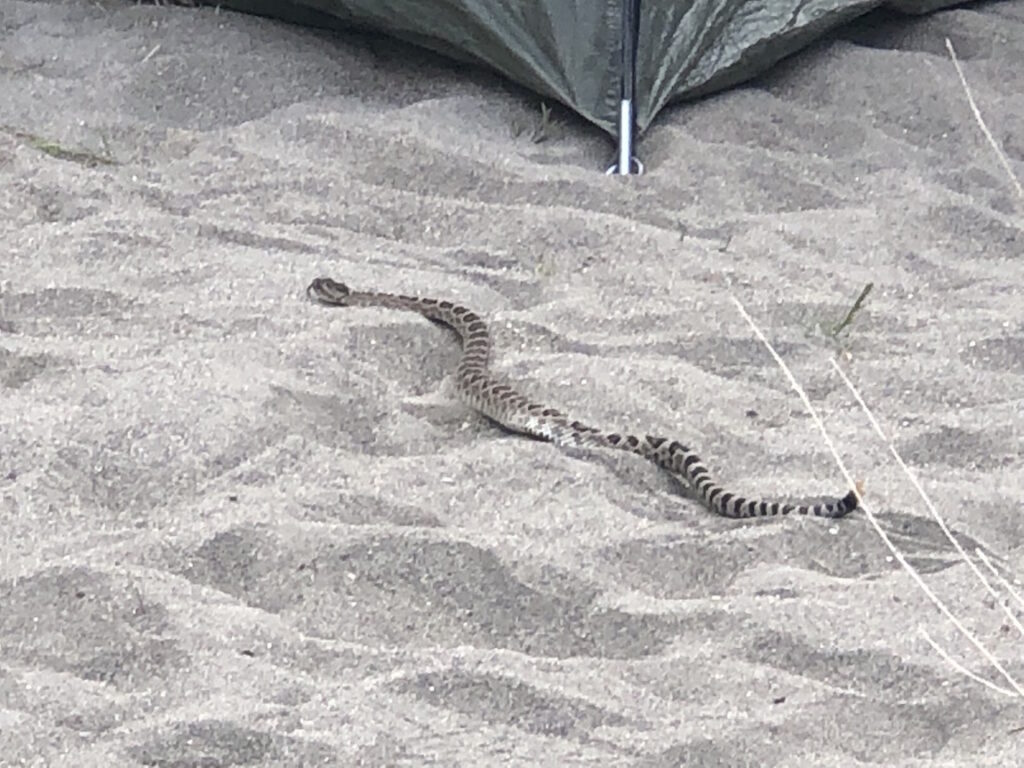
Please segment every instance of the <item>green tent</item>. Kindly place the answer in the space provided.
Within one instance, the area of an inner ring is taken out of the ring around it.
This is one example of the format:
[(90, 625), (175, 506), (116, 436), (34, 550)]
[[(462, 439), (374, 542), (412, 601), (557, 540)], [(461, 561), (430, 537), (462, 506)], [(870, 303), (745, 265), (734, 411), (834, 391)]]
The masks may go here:
[(634, 132), (644, 132), (661, 109), (671, 102), (707, 94), (751, 78), (834, 27), (883, 5), (905, 13), (923, 13), (956, 4), (963, 0), (228, 0), (224, 6), (315, 27), (369, 27), (454, 57), (478, 61), (545, 96), (558, 100), (619, 140), (618, 170), (630, 172)]

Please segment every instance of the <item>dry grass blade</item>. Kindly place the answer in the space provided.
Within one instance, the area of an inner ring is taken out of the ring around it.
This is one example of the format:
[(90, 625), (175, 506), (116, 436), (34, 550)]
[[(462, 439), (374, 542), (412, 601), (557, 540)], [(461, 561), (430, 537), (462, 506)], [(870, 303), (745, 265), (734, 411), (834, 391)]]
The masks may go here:
[(907, 465), (895, 447), (891, 439), (886, 436), (879, 423), (859, 392), (834, 358), (830, 363), (856, 400), (878, 436), (886, 445), (890, 453), (910, 481), (943, 534), (970, 568), (989, 594), (1002, 606), (1007, 617), (1024, 637), (1024, 627), (1002, 599), (999, 593), (991, 584), (948, 527), (945, 521), (927, 494), (913, 470)]
[(1024, 609), (1024, 599), (1016, 590), (1012, 584), (996, 569), (987, 555), (979, 548), (976, 548), (975, 554), (983, 563), (1000, 583), (1003, 588), (1013, 599), (1020, 609)]
[(984, 678), (963, 666), (962, 664), (954, 659), (939, 645), (930, 636), (923, 628), (919, 628), (920, 633), (938, 655), (942, 657), (947, 663), (963, 675), (984, 686), (1001, 694), (1013, 697), (1019, 695), (1014, 691), (1003, 687)]
[(48, 140), (34, 134), (22, 131), (11, 131), (12, 135), (24, 141), (37, 150), (53, 158), (79, 164), (89, 168), (93, 168), (104, 165), (116, 165), (117, 161), (111, 157), (86, 150), (69, 149), (53, 141)]
[[(864, 501), (860, 499), (861, 508), (870, 524), (897, 561), (936, 607), (951, 623), (1003, 677), (1018, 696), (1024, 697), (1024, 690), (996, 658), (972, 632), (957, 618), (895, 545)], [(826, 430), (824, 423), (805, 392), (789, 368), (737, 298), (731, 298), (742, 316), (779, 366), (800, 398), (819, 430), (837, 465), (851, 487), (858, 487)], [(857, 395), (859, 403), (864, 401)]]
[(987, 126), (973, 97), (952, 43), (947, 36), (945, 43), (957, 72), (970, 107), (979, 126), (1006, 172), (1018, 195), (1024, 198), (1024, 189), (1016, 176), (1008, 159), (996, 140)]
[(832, 338), (837, 338), (852, 322), (857, 313), (859, 312), (873, 288), (873, 282), (868, 282), (862, 290), (849, 310), (843, 320), (834, 326), (831, 332)]

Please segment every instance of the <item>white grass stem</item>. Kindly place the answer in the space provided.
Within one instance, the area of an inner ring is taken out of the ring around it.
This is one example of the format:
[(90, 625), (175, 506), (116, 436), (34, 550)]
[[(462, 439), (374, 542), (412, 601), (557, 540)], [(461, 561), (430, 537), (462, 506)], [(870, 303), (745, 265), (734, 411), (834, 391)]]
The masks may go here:
[(991, 132), (987, 126), (975, 101), (951, 40), (947, 37), (945, 43), (957, 72), (970, 107), (979, 126), (1006, 172), (1018, 195), (1024, 199), (1024, 188), (1018, 180), (1008, 159)]
[(986, 566), (999, 582), (1004, 589), (1015, 601), (1020, 609), (1024, 609), (1024, 599), (1010, 582), (1000, 573), (997, 570), (991, 562), (990, 558), (979, 548), (974, 551), (977, 556)]
[(954, 659), (940, 646), (934, 641), (922, 627), (918, 630), (924, 638), (939, 655), (957, 671), (978, 683), (995, 691), (1001, 694), (1013, 697), (1017, 695), (1014, 691), (1003, 687), (984, 678), (968, 669)]
[[(939, 597), (927, 584), (898, 548), (894, 544), (879, 523), (877, 519), (864, 502), (858, 490), (858, 499), (867, 519), (894, 557), (936, 607), (951, 623), (1003, 677), (1011, 686), (1018, 696), (1024, 697), (1024, 690), (995, 657), (967, 627), (956, 617)], [(806, 393), (781, 357), (747, 312), (739, 300), (734, 297), (731, 298), (742, 316), (782, 370), (798, 395), (817, 426), (838, 467), (850, 486), (855, 489), (857, 485), (828, 435), (823, 421), (810, 401)]]
[(907, 465), (890, 438), (885, 434), (876, 418), (853, 383), (834, 359), (830, 359), (831, 364), (855, 399), (868, 419), (879, 438), (885, 443), (890, 453), (909, 480), (944, 535), (984, 587), (989, 594), (1003, 609), (1005, 614), (1021, 635), (1024, 636), (1024, 627), (1005, 603), (1001, 596), (985, 576), (954, 535), (924, 489), (913, 470)]

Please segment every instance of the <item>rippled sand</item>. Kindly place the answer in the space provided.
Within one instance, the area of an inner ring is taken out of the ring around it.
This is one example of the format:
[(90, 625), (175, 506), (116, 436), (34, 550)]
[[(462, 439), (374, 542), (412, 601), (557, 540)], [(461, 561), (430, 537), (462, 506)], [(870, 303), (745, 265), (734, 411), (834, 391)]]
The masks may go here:
[[(450, 333), (412, 314), (316, 307), (302, 293), (312, 277), (463, 301), (492, 320), (499, 368), (528, 394), (596, 425), (669, 435), (699, 448), (722, 482), (744, 494), (803, 499), (844, 493), (847, 486), (787, 381), (733, 306), (738, 298), (796, 371), (886, 529), (936, 591), (1021, 681), (1021, 638), (972, 579), (827, 362), (836, 352), (965, 545), (988, 551), (1008, 572), (1024, 573), (1024, 274), (1021, 201), (975, 121), (943, 40), (952, 38), (978, 103), (1019, 178), (1024, 172), (1024, 16), (1018, 2), (987, 3), (879, 29), (863, 23), (787, 62), (754, 84), (665, 114), (641, 144), (648, 175), (635, 180), (605, 178), (612, 149), (602, 136), (561, 112), (546, 141), (532, 143), (540, 100), (499, 79), (375, 37), (331, 35), (224, 12), (101, 3), (6, 1), (0, 31), (0, 505), (0, 764), (16, 766), (1018, 766), (1024, 757), (1024, 706), (961, 675), (928, 644), (922, 630), (960, 663), (1007, 686), (914, 585), (860, 512), (841, 522), (795, 519), (740, 524), (710, 516), (653, 467), (627, 456), (560, 449), (504, 433), (455, 402), (451, 377), (459, 352)], [(828, 334), (869, 281), (875, 288), (838, 341)]]

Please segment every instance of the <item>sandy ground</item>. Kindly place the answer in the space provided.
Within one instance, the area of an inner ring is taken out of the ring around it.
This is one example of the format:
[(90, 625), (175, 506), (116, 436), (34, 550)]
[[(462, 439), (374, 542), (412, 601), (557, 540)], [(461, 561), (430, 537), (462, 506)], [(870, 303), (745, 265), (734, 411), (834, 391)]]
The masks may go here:
[[(979, 103), (1018, 176), (1024, 175), (1024, 6), (993, 2), (879, 29), (860, 23), (747, 87), (664, 115), (642, 144), (648, 175), (629, 181), (602, 176), (612, 152), (604, 137), (562, 114), (546, 142), (531, 142), (539, 100), (494, 77), (367, 35), (335, 36), (225, 12), (106, 3), (5, 0), (0, 8), (0, 524), (0, 764), (7, 766), (1020, 766), (1024, 755), (1024, 703), (958, 673), (925, 638), (986, 680), (1009, 685), (929, 602), (860, 513), (838, 522), (794, 518), (742, 524), (710, 516), (654, 468), (633, 457), (564, 450), (504, 433), (454, 401), (451, 375), (459, 353), (450, 333), (416, 316), (376, 309), (332, 310), (307, 302), (303, 288), (321, 273), (367, 288), (459, 299), (492, 320), (500, 369), (532, 396), (595, 424), (673, 436), (700, 448), (722, 481), (744, 494), (803, 499), (843, 493), (847, 486), (787, 381), (734, 307), (740, 299), (806, 386), (880, 522), (932, 587), (1018, 681), (1024, 680), (1020, 637), (945, 539), (828, 363), (836, 353), (964, 544), (988, 552), (1007, 574), (1024, 574), (1024, 274), (1021, 201), (974, 120), (943, 40), (952, 37)], [(875, 289), (838, 342), (828, 335), (868, 281)]]

